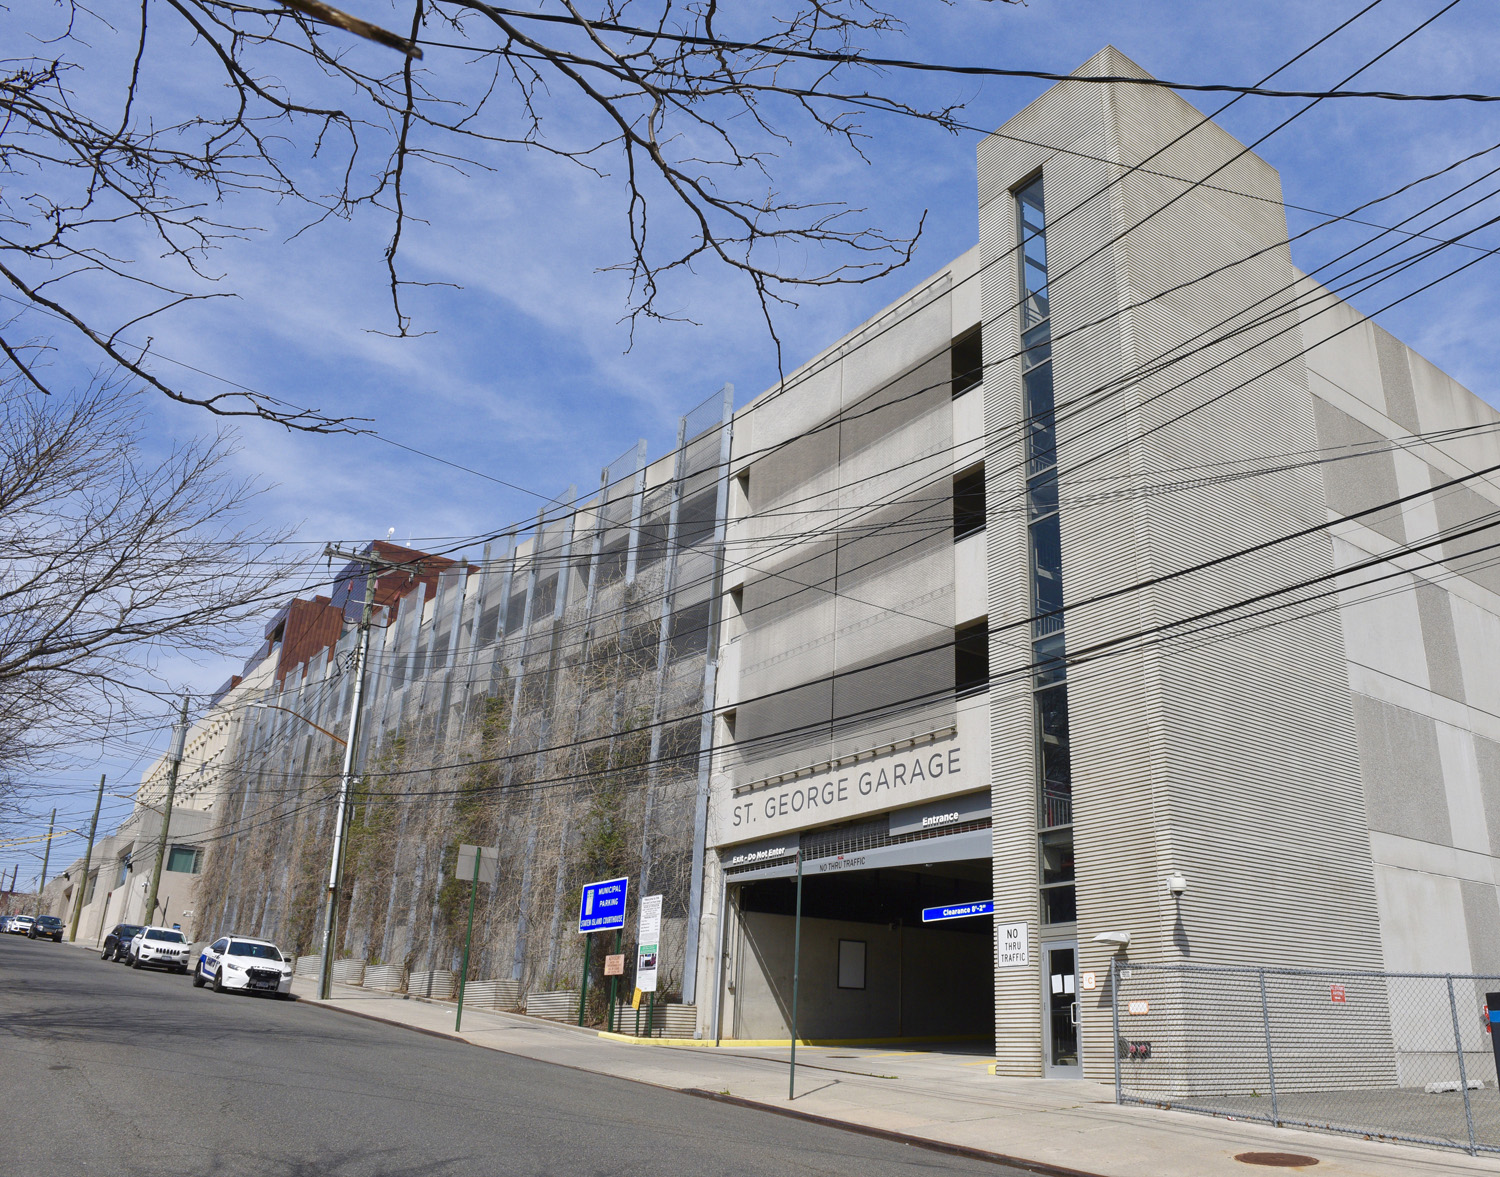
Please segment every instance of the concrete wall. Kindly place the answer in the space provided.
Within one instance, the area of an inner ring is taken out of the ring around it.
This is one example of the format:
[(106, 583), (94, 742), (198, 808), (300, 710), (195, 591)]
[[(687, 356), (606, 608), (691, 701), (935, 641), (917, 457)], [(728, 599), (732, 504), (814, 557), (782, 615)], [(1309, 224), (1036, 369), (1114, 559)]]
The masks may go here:
[[(991, 966), (988, 937), (927, 927), (893, 929), (882, 925), (803, 918), (797, 1019), (800, 1038), (843, 1038), (971, 1035), (988, 1037)], [(740, 912), (732, 953), (733, 994), (726, 1030), (739, 1039), (790, 1038), (794, 921), (790, 916)], [(866, 989), (838, 989), (838, 940), (866, 941)]]
[[(1500, 507), (1500, 483), (1492, 474), (1422, 493), (1500, 462), (1500, 414), (1378, 327), (1364, 319), (1309, 278), (1302, 281), (1310, 385), (1316, 397), (1319, 443), (1329, 458), (1323, 469), (1339, 567), (1346, 569), (1339, 600), (1380, 911), (1380, 940), (1388, 969), (1421, 972), (1500, 972), (1500, 696), (1492, 669), (1500, 659), (1500, 585), (1495, 554), (1481, 550), (1500, 541), (1500, 530), (1481, 530), (1466, 538), (1444, 538), (1455, 531), (1484, 526)], [(1415, 495), (1398, 508), (1366, 512), (1382, 502)]]
[[(1004, 643), (1029, 614), (1026, 529), (1010, 508), (1023, 496), (1013, 191), (1040, 171), (1044, 178), (1059, 444), (1063, 575), (1069, 655), (1108, 650), (1069, 669), (1078, 925), (1056, 931), (1080, 942), (1080, 968), (1106, 973), (1110, 951), (1091, 937), (1109, 929), (1133, 933), (1132, 953), (1143, 959), (1378, 966), (1381, 958), (1355, 733), (1338, 618), (1325, 610), (1279, 614), (1274, 625), (1231, 624), (1162, 640), (1152, 629), (1333, 570), (1332, 542), (1322, 533), (1164, 583), (1152, 578), (1283, 535), (1324, 518), (1324, 488), (1316, 470), (1291, 469), (1174, 492), (1161, 487), (1167, 470), (1223, 469), (1222, 463), (1316, 449), (1315, 409), (1298, 356), (1301, 344), (1277, 173), (1184, 102), (1159, 88), (1062, 84), (1049, 91), (979, 147), (980, 246), (983, 255), (989, 491), (990, 616), (992, 684), (996, 920), (1033, 926), (1033, 965), (997, 973), (997, 1049), (1003, 1074), (1041, 1073), (1035, 777), (1030, 692), (1023, 653)], [(1086, 1009), (1082, 1031), (1086, 1074), (1113, 1071), (1110, 1020)], [(1141, 73), (1124, 55), (1108, 49), (1080, 68), (1088, 73)], [(1162, 882), (1172, 868), (1186, 872), (1193, 890), (1174, 906)]]

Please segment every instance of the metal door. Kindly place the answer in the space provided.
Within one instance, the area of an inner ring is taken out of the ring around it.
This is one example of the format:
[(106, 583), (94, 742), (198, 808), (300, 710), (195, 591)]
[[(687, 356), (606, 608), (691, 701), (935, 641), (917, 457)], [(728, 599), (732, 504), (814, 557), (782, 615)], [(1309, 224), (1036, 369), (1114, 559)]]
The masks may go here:
[(1043, 944), (1043, 950), (1046, 967), (1044, 971), (1043, 1017), (1044, 1073), (1049, 1078), (1081, 1078), (1077, 965), (1077, 942)]

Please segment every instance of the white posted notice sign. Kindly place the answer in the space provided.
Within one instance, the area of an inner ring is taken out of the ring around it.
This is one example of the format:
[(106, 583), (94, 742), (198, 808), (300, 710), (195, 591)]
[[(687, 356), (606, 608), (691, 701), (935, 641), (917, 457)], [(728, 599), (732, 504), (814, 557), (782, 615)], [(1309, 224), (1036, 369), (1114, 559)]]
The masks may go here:
[(997, 946), (996, 964), (999, 968), (1023, 966), (1029, 963), (1028, 936), (1028, 924), (1022, 923), (999, 924), (996, 928)]
[(654, 992), (657, 988), (657, 976), (662, 905), (662, 895), (644, 896), (640, 901), (637, 944), (637, 959), (635, 987), (643, 992)]

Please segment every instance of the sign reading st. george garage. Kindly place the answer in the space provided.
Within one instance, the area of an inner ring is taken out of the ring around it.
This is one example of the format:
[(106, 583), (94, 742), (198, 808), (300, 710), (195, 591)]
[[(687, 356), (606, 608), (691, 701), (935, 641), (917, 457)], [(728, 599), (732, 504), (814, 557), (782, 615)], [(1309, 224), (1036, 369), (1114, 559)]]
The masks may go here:
[(957, 734), (951, 730), (942, 738), (848, 762), (721, 797), (718, 844), (723, 845), (909, 805), (923, 800), (961, 793), (974, 787), (966, 778), (965, 754)]

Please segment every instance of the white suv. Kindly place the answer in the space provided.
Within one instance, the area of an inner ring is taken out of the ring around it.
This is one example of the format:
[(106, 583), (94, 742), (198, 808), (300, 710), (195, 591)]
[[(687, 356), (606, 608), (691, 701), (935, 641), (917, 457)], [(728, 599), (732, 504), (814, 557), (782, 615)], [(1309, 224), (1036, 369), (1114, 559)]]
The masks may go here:
[(149, 966), (166, 968), (179, 973), (186, 973), (189, 968), (190, 945), (182, 932), (178, 929), (154, 926), (146, 926), (132, 939), (127, 950), (127, 963), (133, 968), (138, 969)]
[(194, 971), (193, 984), (198, 988), (210, 982), (216, 992), (231, 990), (290, 997), (293, 973), (292, 966), (274, 944), (268, 941), (231, 934), (216, 940), (202, 950)]

